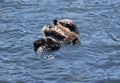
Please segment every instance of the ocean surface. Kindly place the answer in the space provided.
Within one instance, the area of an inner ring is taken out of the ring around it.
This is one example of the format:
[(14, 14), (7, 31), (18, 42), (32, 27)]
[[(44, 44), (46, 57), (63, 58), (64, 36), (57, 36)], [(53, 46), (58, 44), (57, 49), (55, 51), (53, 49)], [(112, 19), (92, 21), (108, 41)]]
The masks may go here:
[[(120, 83), (120, 0), (0, 0), (0, 83)], [(40, 30), (47, 24), (53, 25), (53, 20), (56, 19), (66, 19), (66, 18), (74, 21), (77, 26), (79, 31), (80, 31), (80, 35), (81, 45), (74, 45), (76, 46), (62, 44), (61, 49), (54, 51), (48, 51), (40, 53), (35, 53), (33, 45), (34, 41), (39, 38), (44, 37)]]

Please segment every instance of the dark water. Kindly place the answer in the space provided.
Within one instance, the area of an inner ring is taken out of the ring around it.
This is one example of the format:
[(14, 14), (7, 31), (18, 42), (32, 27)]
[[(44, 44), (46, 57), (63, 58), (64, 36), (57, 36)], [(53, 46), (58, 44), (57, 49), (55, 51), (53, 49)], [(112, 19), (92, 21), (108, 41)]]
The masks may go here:
[[(0, 0), (0, 83), (120, 83), (120, 0)], [(33, 51), (33, 42), (38, 38), (43, 37), (43, 36), (40, 30), (44, 25), (48, 24), (52, 24), (53, 19), (57, 19), (55, 18), (61, 19), (65, 18), (72, 19), (76, 24), (81, 33), (80, 37), (82, 44), (79, 46), (63, 45), (59, 50), (51, 52), (45, 52), (38, 55)]]

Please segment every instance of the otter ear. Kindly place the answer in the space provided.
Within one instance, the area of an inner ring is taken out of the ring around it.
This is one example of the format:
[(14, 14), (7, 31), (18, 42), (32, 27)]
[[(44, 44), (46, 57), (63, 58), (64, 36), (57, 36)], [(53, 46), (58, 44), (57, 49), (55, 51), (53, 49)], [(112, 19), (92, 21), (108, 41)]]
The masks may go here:
[(56, 18), (54, 21), (54, 25), (57, 25), (58, 20)]

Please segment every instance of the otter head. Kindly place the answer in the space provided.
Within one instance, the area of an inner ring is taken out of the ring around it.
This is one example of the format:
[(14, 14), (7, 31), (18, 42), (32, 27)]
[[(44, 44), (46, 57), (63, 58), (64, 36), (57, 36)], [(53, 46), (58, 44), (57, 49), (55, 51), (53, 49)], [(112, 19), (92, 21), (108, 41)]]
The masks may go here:
[(34, 51), (37, 51), (38, 48), (45, 45), (45, 40), (42, 38), (39, 39), (34, 42)]
[(60, 20), (54, 19), (53, 23), (54, 21), (54, 25), (61, 25), (65, 27), (68, 27), (66, 26), (67, 22)]
[(63, 26), (67, 28), (71, 31), (77, 33), (75, 34), (79, 34), (79, 32), (76, 25), (75, 24), (72, 20), (66, 19), (58, 20), (56, 19), (52, 22), (54, 22), (54, 25), (59, 25)]

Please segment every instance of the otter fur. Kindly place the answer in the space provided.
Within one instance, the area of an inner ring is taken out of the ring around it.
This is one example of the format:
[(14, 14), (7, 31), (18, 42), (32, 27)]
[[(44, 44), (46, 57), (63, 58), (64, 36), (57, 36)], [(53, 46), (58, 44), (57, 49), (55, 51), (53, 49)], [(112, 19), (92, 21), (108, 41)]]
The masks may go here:
[(34, 51), (37, 51), (40, 46), (43, 50), (56, 50), (60, 48), (61, 47), (60, 43), (56, 40), (50, 37), (45, 37), (47, 38), (43, 38), (37, 39), (34, 43)]
[(54, 22), (54, 25), (61, 25), (69, 29), (69, 30), (74, 32), (79, 35), (79, 31), (78, 31), (77, 27), (73, 21), (69, 19), (65, 19), (59, 20), (56, 19), (52, 22)]
[(47, 37), (51, 37), (59, 41), (62, 41), (67, 44), (72, 43), (73, 45), (78, 44), (80, 44), (80, 41), (78, 35), (71, 31), (67, 28), (63, 27), (65, 26), (57, 25), (54, 26), (48, 25), (44, 26), (42, 29), (42, 33)]

